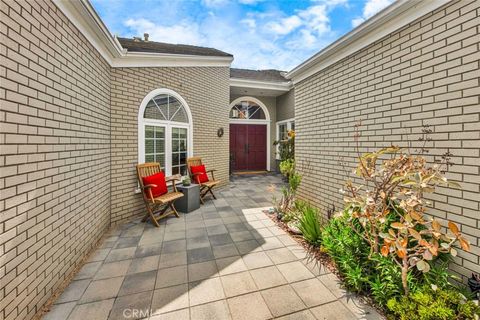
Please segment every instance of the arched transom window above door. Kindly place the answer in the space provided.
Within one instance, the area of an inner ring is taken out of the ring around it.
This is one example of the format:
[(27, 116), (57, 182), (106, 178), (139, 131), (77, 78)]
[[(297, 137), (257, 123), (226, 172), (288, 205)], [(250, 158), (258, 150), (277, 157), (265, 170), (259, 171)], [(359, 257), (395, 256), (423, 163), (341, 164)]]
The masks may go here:
[(230, 113), (230, 119), (261, 120), (266, 120), (266, 116), (262, 108), (256, 102), (247, 100), (242, 100), (237, 103), (231, 108)]
[(139, 146), (139, 162), (158, 162), (167, 175), (179, 174), (183, 175), (187, 175), (186, 158), (192, 155), (192, 119), (189, 107), (184, 99), (174, 91), (166, 89), (157, 89), (148, 94), (143, 100), (139, 110), (138, 128)]

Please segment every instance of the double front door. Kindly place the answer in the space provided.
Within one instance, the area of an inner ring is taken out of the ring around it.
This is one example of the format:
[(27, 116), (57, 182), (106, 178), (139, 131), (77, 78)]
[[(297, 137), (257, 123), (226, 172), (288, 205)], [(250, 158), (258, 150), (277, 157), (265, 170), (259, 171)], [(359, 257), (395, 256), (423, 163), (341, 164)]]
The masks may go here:
[(267, 146), (267, 125), (261, 124), (230, 124), (230, 154), (232, 165), (232, 170), (236, 171), (261, 170), (266, 170)]

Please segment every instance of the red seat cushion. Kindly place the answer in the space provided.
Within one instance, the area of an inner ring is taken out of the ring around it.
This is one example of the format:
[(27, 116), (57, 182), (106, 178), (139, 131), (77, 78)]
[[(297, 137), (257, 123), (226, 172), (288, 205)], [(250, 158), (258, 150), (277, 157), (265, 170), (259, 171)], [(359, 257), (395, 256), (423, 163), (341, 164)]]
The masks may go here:
[[(160, 172), (153, 175), (145, 177), (142, 178), (144, 186), (151, 184), (157, 186), (151, 188), (152, 193), (153, 197), (158, 197), (168, 192), (165, 176), (163, 172)], [(146, 189), (145, 192), (148, 197), (149, 197), (148, 189)]]
[[(209, 180), (206, 170), (204, 165), (200, 165), (196, 166), (191, 166), (190, 171), (191, 169), (191, 172), (194, 177), (195, 182), (200, 183), (208, 182)], [(196, 173), (200, 173), (198, 175), (194, 175)]]

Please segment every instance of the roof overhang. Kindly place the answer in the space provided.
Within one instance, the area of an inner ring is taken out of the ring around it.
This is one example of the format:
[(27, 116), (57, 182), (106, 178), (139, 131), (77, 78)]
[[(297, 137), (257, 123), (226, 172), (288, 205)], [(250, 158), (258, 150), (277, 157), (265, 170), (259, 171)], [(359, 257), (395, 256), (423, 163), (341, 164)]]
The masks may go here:
[(111, 35), (107, 28), (91, 4), (89, 0), (53, 0), (56, 5), (79, 30), (98, 51), (105, 60), (113, 67), (201, 67), (206, 66), (229, 67), (234, 57), (216, 56), (204, 56), (173, 54), (129, 52), (123, 48), (117, 39)]
[(276, 82), (262, 81), (245, 79), (235, 78), (230, 78), (230, 87), (250, 88), (270, 90), (276, 91), (287, 92), (293, 87), (291, 81), (280, 82)]
[(292, 80), (294, 84), (299, 82), (311, 76), (382, 38), (428, 13), (440, 7), (449, 2), (449, 0), (421, 1), (414, 0), (398, 0), (339, 39), (287, 73), (286, 77)]
[(232, 94), (239, 95), (266, 96), (275, 97), (279, 96), (291, 90), (293, 86), (291, 81), (279, 82), (274, 82), (253, 80), (236, 78), (230, 78), (230, 90)]

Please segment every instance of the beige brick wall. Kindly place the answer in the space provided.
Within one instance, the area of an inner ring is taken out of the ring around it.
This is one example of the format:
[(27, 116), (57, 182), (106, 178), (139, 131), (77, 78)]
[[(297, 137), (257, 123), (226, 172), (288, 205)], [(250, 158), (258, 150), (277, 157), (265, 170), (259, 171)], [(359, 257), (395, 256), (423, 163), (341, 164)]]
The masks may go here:
[(277, 117), (276, 122), (280, 121), (290, 119), (295, 117), (295, 108), (294, 110), (295, 102), (295, 91), (293, 87), (291, 90), (284, 94), (276, 98), (276, 104), (277, 108), (276, 109)]
[[(228, 124), (229, 102), (229, 67), (184, 67), (180, 68), (112, 68), (112, 191), (112, 223), (117, 223), (145, 211), (141, 195), (133, 193), (137, 186), (135, 171), (135, 166), (138, 162), (138, 151), (137, 124), (138, 110), (144, 97), (154, 89), (165, 88), (173, 90), (182, 96), (186, 101), (191, 110), (193, 119), (193, 152), (195, 156), (201, 156), (207, 167), (218, 170), (215, 174), (216, 178), (228, 183), (229, 157), (229, 129)], [(224, 128), (224, 137), (217, 138), (217, 130), (220, 126)]]
[(480, 191), (480, 126), (479, 83), (480, 1), (454, 1), (406, 26), (301, 82), (295, 88), (295, 110), (297, 134), (296, 155), (299, 162), (310, 165), (310, 170), (304, 172), (304, 179), (300, 189), (301, 196), (316, 204), (324, 211), (334, 203), (338, 209), (342, 204), (342, 197), (339, 192), (345, 177), (338, 163), (341, 157), (353, 167), (355, 160), (353, 133), (353, 123), (362, 119), (361, 151), (365, 152), (392, 144), (406, 146), (406, 141), (418, 139), (423, 125), (431, 125), (434, 132), (430, 159), (449, 150), (456, 156), (452, 160), (457, 164), (451, 168), (448, 177), (461, 183), (463, 190), (439, 188), (432, 198), (432, 207), (429, 212), (443, 220), (448, 219), (460, 224), (462, 231), (472, 243), (471, 253), (460, 252), (451, 269), (464, 275), (480, 271), (480, 217), (479, 213)]
[(0, 171), (0, 319), (28, 319), (34, 315), (102, 234), (109, 224), (110, 214), (110, 68), (97, 52), (53, 3), (46, 1), (1, 1), (0, 36)]

